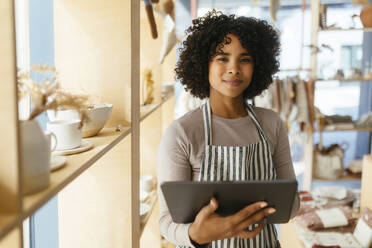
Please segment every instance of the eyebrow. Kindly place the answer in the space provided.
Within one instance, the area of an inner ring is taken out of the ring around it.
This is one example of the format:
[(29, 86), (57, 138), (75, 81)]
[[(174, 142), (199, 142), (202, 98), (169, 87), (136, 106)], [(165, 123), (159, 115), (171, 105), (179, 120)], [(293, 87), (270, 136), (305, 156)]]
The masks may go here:
[[(217, 51), (216, 56), (219, 55), (228, 56), (231, 54), (229, 53), (222, 52), (218, 52)], [(240, 56), (251, 56), (251, 54), (247, 53), (241, 53)]]

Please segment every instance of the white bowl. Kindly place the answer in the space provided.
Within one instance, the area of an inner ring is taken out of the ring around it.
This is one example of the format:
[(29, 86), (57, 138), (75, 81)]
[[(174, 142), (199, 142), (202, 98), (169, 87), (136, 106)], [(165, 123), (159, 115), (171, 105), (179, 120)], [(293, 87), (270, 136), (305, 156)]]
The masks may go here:
[[(108, 119), (112, 111), (113, 105), (106, 103), (101, 104), (94, 104), (93, 108), (86, 109), (86, 111), (89, 121), (83, 125), (82, 130), (82, 137), (84, 138), (93, 136), (97, 135), (104, 126)], [(50, 121), (59, 120), (69, 120), (73, 119), (80, 118), (78, 112), (75, 110), (60, 110), (56, 111), (52, 110), (47, 110), (47, 115)]]
[(140, 177), (140, 189), (147, 192), (153, 191), (152, 190), (154, 186), (153, 181), (153, 176), (151, 175), (144, 175)]

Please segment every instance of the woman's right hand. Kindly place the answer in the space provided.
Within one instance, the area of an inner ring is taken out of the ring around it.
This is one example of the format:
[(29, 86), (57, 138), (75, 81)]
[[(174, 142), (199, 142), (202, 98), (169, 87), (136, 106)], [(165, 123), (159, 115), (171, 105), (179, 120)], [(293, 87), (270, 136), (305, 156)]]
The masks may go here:
[[(270, 208), (262, 209), (267, 206), (267, 202), (257, 202), (248, 206), (236, 213), (227, 217), (223, 217), (214, 212), (218, 209), (218, 203), (216, 199), (212, 198), (209, 204), (200, 210), (196, 217), (194, 222), (189, 226), (189, 236), (191, 240), (199, 244), (205, 244), (214, 241), (234, 237), (247, 238), (251, 238), (260, 233), (264, 226), (263, 218), (275, 212), (275, 208)], [(258, 227), (251, 231), (245, 230), (248, 226), (260, 222)]]

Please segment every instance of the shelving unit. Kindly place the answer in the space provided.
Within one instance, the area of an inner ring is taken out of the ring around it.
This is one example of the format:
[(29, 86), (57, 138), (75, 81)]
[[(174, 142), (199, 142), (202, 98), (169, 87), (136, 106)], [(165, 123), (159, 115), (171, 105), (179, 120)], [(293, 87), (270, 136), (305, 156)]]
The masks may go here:
[[(106, 127), (97, 136), (86, 139), (94, 144), (93, 148), (85, 152), (67, 156), (67, 163), (63, 168), (51, 173), (51, 181), (48, 188), (35, 194), (24, 196), (21, 191), (22, 186), (20, 161), (18, 113), (17, 109), (15, 32), (13, 0), (4, 0), (0, 7), (0, 25), (4, 35), (0, 37), (0, 77), (3, 82), (0, 87), (0, 109), (3, 117), (0, 130), (2, 137), (0, 156), (0, 248), (23, 247), (23, 221), (33, 214), (52, 198), (58, 195), (59, 234), (60, 248), (87, 247), (129, 247), (138, 248), (141, 240), (155, 245), (160, 242), (160, 235), (154, 236), (150, 231), (144, 232), (148, 222), (156, 218), (157, 199), (156, 194), (151, 201), (151, 210), (141, 225), (139, 215), (139, 178), (141, 174), (151, 174), (155, 176), (156, 171), (154, 158), (163, 130), (173, 119), (174, 94), (170, 92), (164, 98), (160, 96), (161, 82), (173, 81), (174, 51), (169, 54), (162, 66), (158, 64), (161, 39), (153, 40), (150, 34), (150, 29), (142, 1), (135, 0), (129, 1), (116, 0), (108, 2), (103, 1), (93, 2), (86, 0), (54, 0), (55, 64), (64, 89), (72, 91), (81, 90), (102, 102), (112, 103), (114, 108)], [(154, 87), (154, 104), (140, 106), (140, 71), (150, 65), (153, 73)], [(159, 37), (162, 37), (163, 20), (155, 14)], [(122, 126), (121, 130), (117, 131), (118, 124)]]
[[(321, 182), (340, 181), (361, 181), (361, 179), (345, 174), (336, 180), (326, 180), (313, 177), (314, 146), (314, 134), (317, 132), (348, 132), (353, 131), (364, 132), (362, 131), (372, 132), (372, 128), (342, 127), (336, 127), (332, 128), (326, 126), (319, 130), (319, 127), (310, 126), (306, 131), (305, 150), (305, 167), (303, 177), (303, 181), (302, 190), (311, 191), (313, 181)], [(320, 0), (312, 0), (311, 5), (312, 20), (311, 29), (311, 45), (318, 46), (318, 32), (336, 32), (340, 31), (359, 32), (363, 31), (368, 32), (372, 31), (372, 29), (341, 29), (319, 30), (319, 14)], [(292, 222), (281, 225), (281, 243), (282, 247), (299, 247), (304, 248), (305, 246), (296, 234), (296, 229)], [(311, 65), (310, 75), (311, 79), (318, 79), (314, 82), (328, 83), (326, 81), (336, 81), (341, 83), (358, 82), (369, 81), (367, 80), (319, 80), (317, 73), (317, 54), (312, 53), (310, 60), (310, 67)], [(366, 186), (365, 173), (366, 172), (365, 167), (370, 167), (370, 162), (368, 166), (365, 165), (366, 157), (370, 159), (371, 155), (366, 155), (363, 162), (361, 198), (365, 200), (370, 198), (367, 192), (370, 192), (370, 187)], [(309, 103), (314, 105), (314, 101)]]
[[(362, 131), (372, 131), (372, 128), (359, 128), (355, 127), (351, 128), (343, 127), (334, 127), (336, 128), (325, 127), (321, 129), (313, 127), (311, 127), (306, 130), (305, 153), (305, 165), (302, 189), (310, 191), (312, 187), (313, 175), (314, 151), (314, 132), (337, 132)], [(318, 44), (318, 32), (344, 31), (348, 31), (352, 32), (355, 31), (362, 32), (360, 31), (368, 32), (372, 31), (372, 28), (352, 29), (330, 29), (324, 30), (319, 28), (319, 16), (320, 0), (311, 1), (311, 11), (312, 15), (311, 34), (311, 45), (317, 48)], [(356, 82), (371, 81), (369, 80), (326, 80), (318, 79), (317, 70), (317, 53), (311, 53), (310, 62), (310, 76), (315, 82), (336, 81), (341, 83), (344, 82)], [(355, 180), (355, 178), (351, 177), (343, 177), (338, 180)], [(310, 102), (309, 104), (314, 105), (314, 102)], [(314, 101), (314, 96), (311, 101)]]

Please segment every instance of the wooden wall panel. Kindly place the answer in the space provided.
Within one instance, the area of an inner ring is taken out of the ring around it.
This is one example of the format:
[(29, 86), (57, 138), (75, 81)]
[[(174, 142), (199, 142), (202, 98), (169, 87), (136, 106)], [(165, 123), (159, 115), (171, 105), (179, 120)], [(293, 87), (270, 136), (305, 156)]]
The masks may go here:
[(17, 228), (11, 232), (4, 238), (0, 240), (0, 248), (20, 248), (22, 243), (21, 243), (22, 241), (20, 233), (21, 233), (19, 229)]
[(372, 210), (372, 155), (365, 155), (363, 158), (363, 163), (361, 192), (361, 210), (367, 207), (371, 210)]
[(0, 138), (1, 136), (0, 148), (0, 213), (16, 213), (18, 206), (17, 194), (18, 194), (18, 139), (17, 106), (16, 83), (16, 64), (14, 24), (13, 5), (13, 0), (2, 0), (0, 6), (0, 82), (0, 114)]
[(160, 142), (162, 133), (162, 129), (161, 125), (162, 123), (161, 114), (161, 108), (159, 108), (155, 111), (143, 121), (141, 123), (141, 132), (140, 145), (141, 167), (141, 175), (146, 174), (150, 174), (156, 177), (156, 168), (157, 154), (158, 146)]
[(130, 57), (131, 53), (130, 40), (130, 1), (112, 0), (103, 1), (95, 0), (54, 0), (55, 8), (55, 57), (56, 67), (59, 72), (60, 78), (64, 87), (72, 91), (87, 93), (96, 101), (112, 103), (114, 105), (113, 112), (107, 126), (112, 126), (129, 122), (130, 120), (130, 82), (131, 64)]
[(130, 242), (131, 238), (130, 225), (131, 212), (130, 195), (130, 189), (131, 181), (130, 174), (131, 156), (130, 135), (129, 135), (96, 163), (62, 191), (59, 195), (58, 201), (59, 219), (59, 232), (60, 248), (79, 248), (83, 247), (96, 248), (131, 247)]

